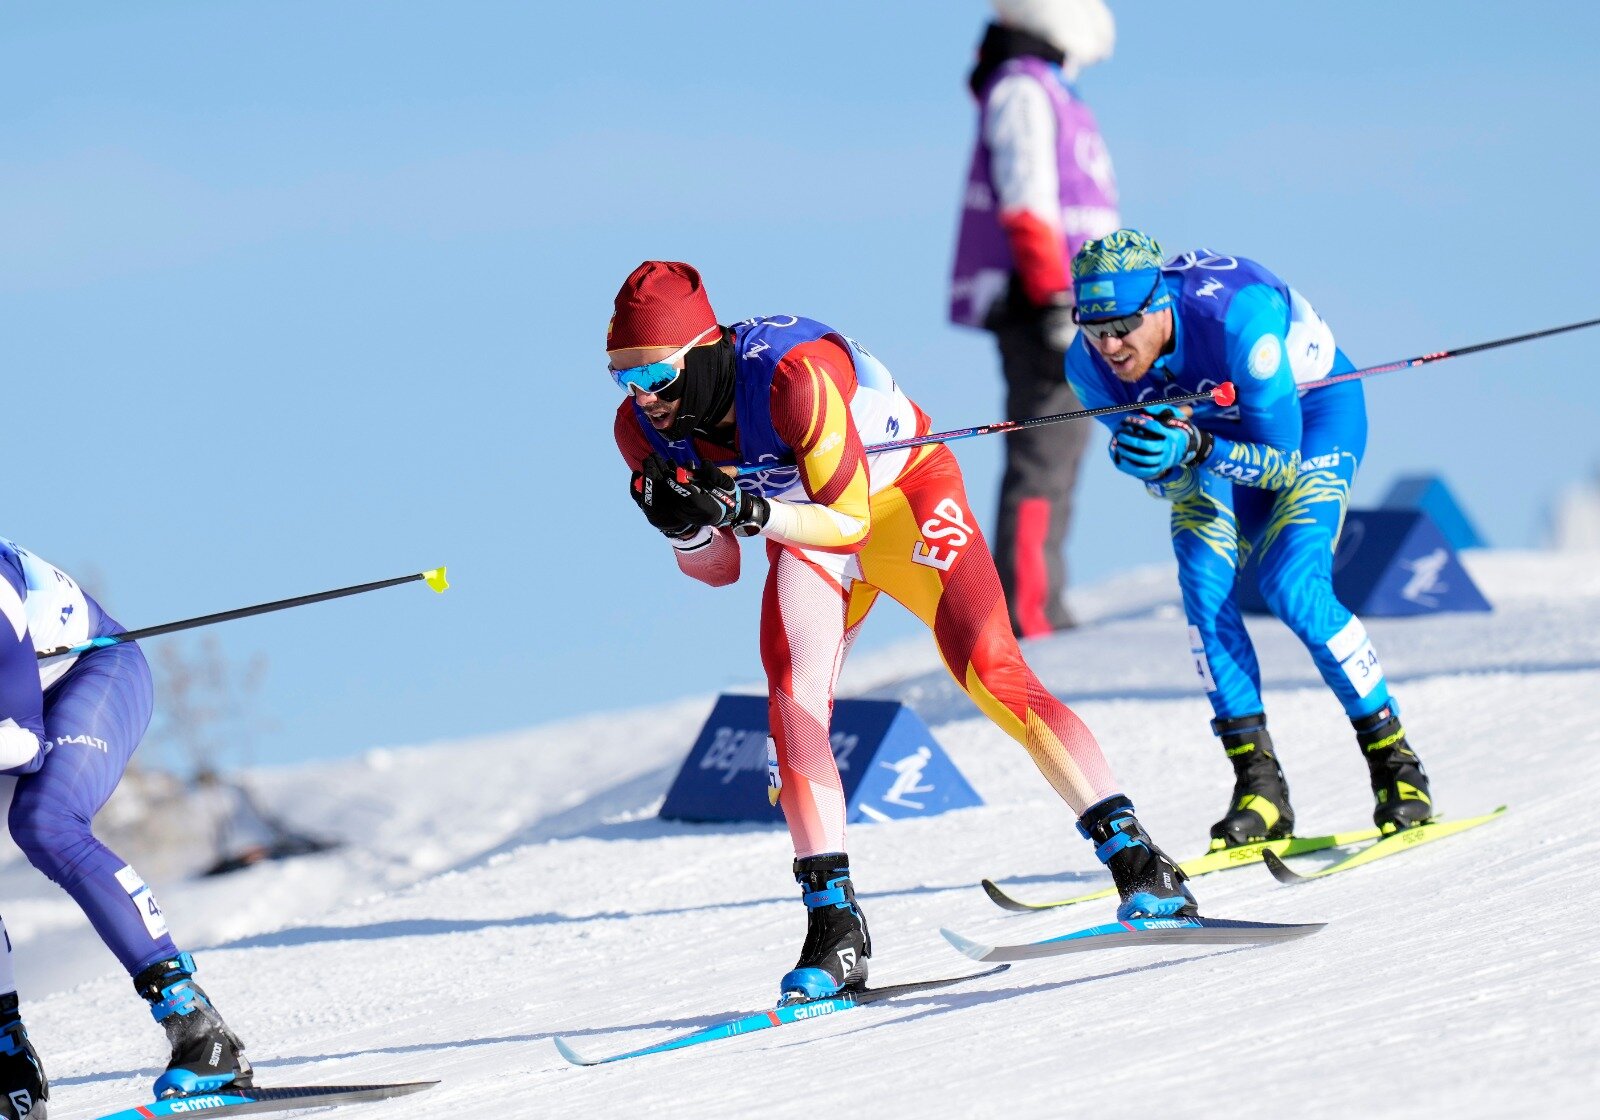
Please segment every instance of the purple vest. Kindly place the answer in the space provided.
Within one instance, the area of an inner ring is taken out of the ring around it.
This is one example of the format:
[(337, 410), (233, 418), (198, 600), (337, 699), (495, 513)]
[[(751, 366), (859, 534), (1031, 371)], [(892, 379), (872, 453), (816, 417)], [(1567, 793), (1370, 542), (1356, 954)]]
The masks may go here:
[(1052, 104), (1056, 123), (1060, 215), (1057, 221), (1064, 236), (1067, 261), (1089, 239), (1105, 236), (1119, 228), (1116, 185), (1110, 159), (1093, 114), (1066, 83), (1060, 68), (1032, 56), (1005, 61), (979, 95), (980, 125), (967, 182), (952, 279), (950, 317), (956, 324), (981, 328), (992, 304), (1005, 290), (1013, 264), (1009, 244), (1000, 223), (998, 202), (991, 176), (991, 155), (982, 126), (993, 90), (1000, 80), (1020, 72), (1031, 76), (1046, 90)]

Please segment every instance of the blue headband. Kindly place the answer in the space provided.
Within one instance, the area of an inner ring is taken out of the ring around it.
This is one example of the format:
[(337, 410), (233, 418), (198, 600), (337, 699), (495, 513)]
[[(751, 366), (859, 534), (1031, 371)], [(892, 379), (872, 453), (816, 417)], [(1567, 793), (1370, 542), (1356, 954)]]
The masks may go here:
[(1170, 306), (1173, 301), (1169, 287), (1164, 283), (1160, 269), (1150, 268), (1127, 271), (1091, 273), (1074, 279), (1074, 294), (1080, 318), (1084, 320), (1110, 319), (1141, 311), (1151, 312)]

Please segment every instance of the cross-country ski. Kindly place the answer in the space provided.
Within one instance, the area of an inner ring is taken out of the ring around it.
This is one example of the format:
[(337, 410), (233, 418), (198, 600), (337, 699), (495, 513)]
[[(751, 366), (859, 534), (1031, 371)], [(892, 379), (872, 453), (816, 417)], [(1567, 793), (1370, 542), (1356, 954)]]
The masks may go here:
[(1442, 819), (1380, 838), (1368, 846), (1328, 866), (1312, 871), (1299, 871), (1289, 866), (1274, 853), (1266, 853), (1264, 861), (1275, 878), (1282, 883), (1291, 884), (1304, 882), (1360, 867), (1415, 847), (1449, 837), (1495, 820), (1506, 811), (1506, 806), (1501, 806), (1491, 813), (1463, 819)]
[(939, 931), (957, 950), (975, 960), (1012, 962), (1117, 948), (1165, 945), (1229, 945), (1272, 944), (1308, 936), (1323, 930), (1325, 923), (1286, 924), (1196, 917), (1151, 919), (1137, 918), (1095, 926), (1031, 942), (996, 945), (984, 944), (945, 928)]
[[(1180, 863), (1179, 868), (1190, 878), (1261, 862), (1264, 853), (1269, 851), (1278, 856), (1291, 856), (1346, 846), (1378, 838), (1378, 828), (1366, 828), (1346, 832), (1315, 836), (1298, 836), (1219, 849)], [(1022, 913), (1059, 908), (1116, 896), (1115, 886), (1052, 901), (1027, 902), (1014, 897), (991, 879), (983, 879), (980, 885), (991, 900), (1004, 909)]]
[(156, 1117), (201, 1115), (208, 1116), (225, 1116), (252, 1115), (324, 1108), (337, 1105), (379, 1101), (420, 1092), (439, 1083), (432, 1081), (374, 1085), (283, 1087), (236, 1089), (172, 1097), (143, 1104), (101, 1116), (96, 1120), (149, 1120)]
[(843, 991), (839, 994), (784, 1004), (774, 1009), (737, 1016), (656, 1044), (603, 1056), (584, 1056), (566, 1039), (558, 1036), (552, 1041), (561, 1055), (575, 1065), (592, 1066), (681, 1049), (823, 1017), (870, 1004), (936, 990), (996, 975), (1010, 967), (1006, 963), (980, 972), (954, 977), (899, 983), (882, 987)]

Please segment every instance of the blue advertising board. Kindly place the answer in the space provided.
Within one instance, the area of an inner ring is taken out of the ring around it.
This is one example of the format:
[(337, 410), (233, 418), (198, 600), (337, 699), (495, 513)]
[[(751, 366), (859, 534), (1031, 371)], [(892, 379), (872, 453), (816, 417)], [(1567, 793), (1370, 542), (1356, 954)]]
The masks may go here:
[[(932, 815), (983, 804), (918, 715), (898, 701), (843, 699), (835, 702), (830, 738), (843, 785), (849, 822), (880, 821)], [(769, 800), (768, 710), (765, 696), (721, 695), (669, 790), (659, 815), (666, 819), (713, 822), (782, 822), (781, 810)]]
[(1453, 549), (1485, 547), (1486, 543), (1442, 478), (1435, 475), (1412, 475), (1397, 479), (1382, 501), (1381, 508), (1392, 510), (1419, 510), (1428, 514)]
[[(1400, 617), (1446, 612), (1492, 611), (1492, 607), (1472, 580), (1443, 533), (1424, 510), (1350, 510), (1335, 553), (1333, 568), (1334, 591), (1342, 604), (1361, 617)], [(1258, 586), (1254, 560), (1241, 571), (1236, 590), (1241, 608), (1248, 613), (1270, 614)]]

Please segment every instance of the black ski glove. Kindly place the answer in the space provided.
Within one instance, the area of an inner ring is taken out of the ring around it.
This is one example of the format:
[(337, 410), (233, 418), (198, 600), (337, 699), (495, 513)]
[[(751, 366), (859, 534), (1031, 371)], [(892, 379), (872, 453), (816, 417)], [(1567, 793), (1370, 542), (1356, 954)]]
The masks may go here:
[(765, 498), (738, 487), (735, 479), (710, 464), (701, 463), (691, 473), (680, 468), (676, 479), (694, 490), (691, 499), (704, 519), (702, 523), (715, 528), (728, 528), (741, 537), (757, 535), (766, 524), (770, 514), (770, 505)]
[(692, 536), (705, 522), (697, 506), (682, 487), (676, 484), (676, 465), (659, 455), (653, 454), (642, 463), (641, 469), (632, 473), (630, 484), (630, 495), (652, 525), (666, 536), (681, 540)]
[(732, 478), (714, 466), (703, 463), (690, 470), (658, 455), (651, 455), (631, 477), (630, 493), (652, 525), (669, 537), (686, 540), (702, 527), (729, 528), (738, 536), (755, 536), (766, 523), (771, 508), (764, 498), (740, 489)]

